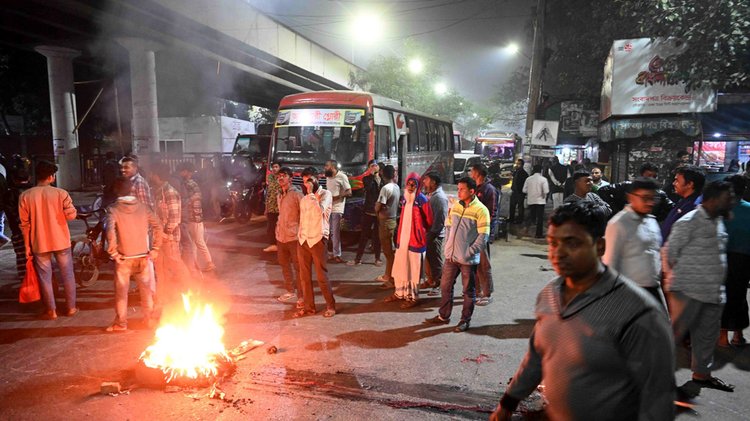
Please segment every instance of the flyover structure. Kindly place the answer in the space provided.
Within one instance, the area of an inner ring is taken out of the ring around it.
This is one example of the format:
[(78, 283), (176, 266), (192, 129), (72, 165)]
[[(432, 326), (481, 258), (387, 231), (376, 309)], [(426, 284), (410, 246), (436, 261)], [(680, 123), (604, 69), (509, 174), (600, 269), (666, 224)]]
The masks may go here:
[(75, 91), (78, 68), (98, 68), (127, 87), (131, 102), (130, 135), (133, 152), (147, 154), (159, 151), (158, 120), (165, 96), (160, 91), (168, 92), (177, 109), (186, 107), (193, 98), (185, 91), (198, 90), (217, 97), (275, 109), (280, 98), (287, 94), (312, 90), (348, 89), (349, 73), (357, 69), (352, 63), (268, 17), (243, 0), (64, 0), (51, 2), (43, 0), (10, 0), (5, 3), (0, 15), (0, 43), (17, 48), (34, 50), (47, 57), (54, 148), (57, 161), (61, 168), (57, 183), (66, 189), (80, 186), (78, 125), (81, 117), (76, 109)]

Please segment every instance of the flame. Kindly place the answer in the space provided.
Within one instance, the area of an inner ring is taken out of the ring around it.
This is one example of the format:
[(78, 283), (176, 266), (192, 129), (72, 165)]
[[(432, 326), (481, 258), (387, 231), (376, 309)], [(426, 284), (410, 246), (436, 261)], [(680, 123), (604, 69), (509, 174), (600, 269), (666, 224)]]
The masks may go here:
[(210, 377), (216, 375), (219, 364), (218, 358), (229, 360), (225, 347), (222, 341), (224, 330), (211, 305), (191, 303), (191, 292), (182, 295), (184, 313), (176, 316), (162, 324), (156, 331), (154, 343), (146, 348), (140, 357), (146, 366), (162, 370), (167, 383), (178, 377), (186, 377), (194, 380), (200, 376)]

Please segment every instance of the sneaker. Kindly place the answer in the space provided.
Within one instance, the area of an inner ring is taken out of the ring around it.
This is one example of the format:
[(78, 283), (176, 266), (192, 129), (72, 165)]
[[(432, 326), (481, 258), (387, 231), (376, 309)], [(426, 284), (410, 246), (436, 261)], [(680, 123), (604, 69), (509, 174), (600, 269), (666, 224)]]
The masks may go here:
[(353, 261), (348, 261), (347, 264), (349, 266), (361, 265), (362, 264), (360, 260), (351, 260)]
[(459, 333), (464, 332), (468, 330), (470, 326), (470, 322), (468, 321), (460, 321), (458, 325), (453, 329), (454, 332)]
[(328, 259), (328, 262), (336, 264), (348, 263), (339, 256), (335, 256)]
[(106, 332), (120, 332), (127, 331), (127, 326), (114, 323), (105, 329)]
[(375, 266), (378, 267), (382, 267), (383, 265), (383, 264), (382, 260), (376, 259), (374, 263)]
[(486, 306), (494, 301), (492, 297), (481, 297), (479, 298), (478, 298), (475, 304), (478, 306)]
[(426, 324), (448, 324), (450, 321), (450, 319), (443, 319), (441, 316), (437, 315), (436, 317), (430, 318), (425, 319), (424, 322)]
[(277, 298), (277, 300), (281, 302), (285, 302), (290, 300), (295, 297), (296, 297), (296, 294), (289, 292), (287, 292)]
[(275, 245), (271, 245), (263, 249), (264, 252), (276, 252), (278, 249), (276, 245), (274, 244)]
[(336, 313), (335, 309), (330, 308), (326, 310), (323, 315), (324, 317), (329, 318), (333, 317)]

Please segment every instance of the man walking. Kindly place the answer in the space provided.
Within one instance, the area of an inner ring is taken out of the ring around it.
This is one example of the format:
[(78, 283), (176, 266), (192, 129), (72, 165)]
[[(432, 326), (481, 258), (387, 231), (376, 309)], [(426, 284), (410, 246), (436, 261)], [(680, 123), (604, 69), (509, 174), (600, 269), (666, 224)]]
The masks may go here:
[(725, 300), (725, 291), (727, 231), (723, 222), (733, 205), (733, 197), (731, 183), (717, 180), (707, 185), (703, 192), (703, 203), (674, 223), (665, 246), (666, 266), (665, 283), (675, 342), (679, 343), (690, 334), (692, 381), (703, 387), (732, 392), (735, 387), (712, 376), (713, 354), (720, 332), (722, 311)]
[(442, 276), (442, 268), (444, 263), (443, 248), (444, 250), (445, 224), (448, 212), (448, 200), (442, 188), (440, 175), (435, 172), (428, 172), (422, 179), (426, 195), (429, 201), (429, 205), (432, 215), (431, 222), (428, 228), (426, 235), (427, 244), (426, 249), (427, 271), (427, 281), (424, 285), (420, 285), (420, 288), (431, 288), (427, 295), (431, 296), (438, 295), (440, 291), (439, 287)]
[(348, 178), (344, 173), (339, 171), (337, 160), (330, 160), (325, 163), (324, 171), (326, 178), (326, 189), (331, 193), (332, 199), (332, 208), (330, 216), (330, 223), (332, 247), (332, 255), (329, 259), (329, 262), (336, 263), (346, 263), (342, 258), (341, 241), (341, 221), (345, 208), (346, 198), (352, 196), (351, 187)]
[[(498, 193), (494, 186), (486, 181), (487, 173), (487, 168), (482, 164), (474, 164), (470, 171), (470, 176), (475, 182), (477, 186), (476, 192), (476, 196), (489, 211), (490, 221), (490, 228), (496, 216), (498, 200)], [(486, 246), (480, 253), (480, 262), (476, 269), (476, 273), (478, 284), (478, 297), (476, 305), (485, 306), (492, 302), (491, 294), (494, 290), (494, 285), (490, 260), (490, 245), (493, 239), (490, 237)], [(491, 229), (489, 234), (492, 235)]]
[(383, 180), (379, 172), (379, 166), (376, 160), (369, 160), (368, 167), (369, 174), (363, 177), (364, 203), (362, 207), (361, 228), (361, 232), (355, 260), (348, 262), (348, 265), (360, 265), (368, 240), (371, 240), (375, 261), (375, 266), (382, 266), (382, 262), (380, 259), (381, 247), (378, 230), (378, 219), (375, 211), (375, 207), (380, 191), (384, 184)]
[(662, 236), (663, 241), (667, 241), (674, 223), (693, 210), (700, 203), (699, 199), (705, 183), (705, 174), (703, 170), (694, 166), (683, 165), (675, 169), (675, 174), (673, 183), (674, 193), (681, 198), (668, 214), (661, 224)]
[(135, 197), (142, 203), (147, 205), (153, 209), (154, 205), (149, 184), (143, 176), (139, 172), (139, 167), (138, 162), (134, 157), (126, 156), (120, 160), (120, 169), (121, 175), (130, 179), (132, 183), (132, 190), (130, 195)]
[(380, 243), (386, 260), (386, 264), (385, 273), (376, 279), (382, 282), (381, 288), (386, 289), (394, 287), (392, 272), (395, 255), (393, 240), (397, 222), (397, 216), (398, 206), (400, 199), (400, 189), (394, 180), (395, 174), (395, 168), (391, 165), (387, 165), (383, 170), (384, 187), (381, 188), (377, 203), (375, 205), (375, 210), (378, 217)]
[(288, 167), (281, 167), (276, 174), (279, 185), (279, 192), (275, 198), (279, 212), (275, 232), (275, 237), (277, 248), (277, 257), (282, 270), (286, 292), (278, 297), (278, 301), (285, 302), (297, 297), (297, 308), (302, 308), (304, 303), (302, 290), (299, 279), (300, 271), (298, 260), (298, 239), (300, 219), (300, 202), (303, 196), (299, 189), (292, 185), (293, 171)]
[(605, 235), (606, 248), (602, 261), (605, 265), (632, 280), (651, 294), (666, 310), (666, 305), (660, 284), (661, 274), (661, 261), (660, 250), (662, 242), (660, 228), (655, 218), (651, 213), (657, 200), (658, 185), (654, 179), (648, 178), (636, 178), (629, 186), (629, 191), (627, 195), (628, 205), (608, 222)]
[(559, 159), (556, 155), (553, 159), (552, 166), (548, 169), (548, 174), (550, 185), (550, 189), (553, 202), (553, 208), (555, 209), (561, 205), (562, 205), (564, 197), (564, 190), (566, 181), (569, 173), (568, 168), (560, 163)]
[(541, 291), (536, 300), (536, 322), (529, 341), (529, 350), (491, 417), (490, 421), (509, 420), (520, 401), (525, 398), (541, 383), (545, 384), (546, 414), (551, 419), (578, 420), (670, 420), (674, 418), (674, 346), (671, 339), (666, 315), (658, 305), (624, 277), (604, 266), (600, 260), (605, 248), (605, 220), (590, 202), (566, 203), (552, 214), (548, 231), (549, 259), (559, 276)]
[(486, 247), (490, 231), (489, 212), (476, 196), (476, 183), (470, 177), (465, 177), (459, 180), (457, 194), (459, 199), (451, 208), (446, 224), (448, 231), (444, 250), (445, 260), (441, 282), (441, 289), (442, 297), (438, 316), (424, 320), (430, 324), (449, 324), (453, 305), (454, 286), (459, 272), (462, 277), (463, 307), (460, 321), (453, 332), (464, 332), (469, 329), (474, 308), (475, 288), (472, 272), (479, 263), (481, 251)]
[(329, 223), (332, 206), (331, 193), (318, 185), (317, 170), (311, 166), (302, 171), (304, 197), (300, 201), (300, 218), (298, 236), (299, 245), (298, 250), (298, 258), (300, 270), (299, 278), (303, 294), (304, 306), (295, 313), (293, 317), (302, 317), (316, 312), (312, 282), (312, 266), (315, 266), (318, 285), (324, 297), (327, 307), (323, 317), (333, 317), (335, 313), (335, 302), (326, 266), (326, 246), (330, 230)]
[(536, 224), (536, 229), (535, 238), (539, 239), (543, 237), (544, 212), (547, 199), (547, 195), (549, 192), (549, 185), (547, 180), (542, 174), (542, 166), (538, 164), (533, 166), (532, 175), (525, 181), (522, 192), (527, 194), (527, 201), (531, 214), (531, 222)]
[[(186, 262), (190, 270), (197, 269), (207, 272), (215, 270), (215, 266), (205, 240), (205, 229), (203, 221), (202, 194), (198, 184), (192, 179), (195, 172), (195, 167), (191, 162), (186, 162), (177, 167), (181, 180), (181, 226), (186, 227), (180, 234), (187, 233), (187, 238), (182, 241), (183, 245), (191, 250), (186, 255), (191, 257), (192, 261)], [(204, 264), (203, 269), (200, 269), (200, 260)]]
[[(529, 176), (524, 167), (524, 160), (519, 158), (516, 162), (514, 166), (513, 178), (511, 188), (511, 193), (509, 215), (509, 223), (521, 224), (524, 220), (524, 196), (523, 188), (526, 180)], [(518, 211), (518, 215), (516, 218), (516, 208)]]
[(39, 161), (35, 168), (36, 186), (24, 191), (19, 198), (19, 210), (20, 226), (24, 241), (27, 260), (33, 259), (35, 269), (38, 277), (41, 295), (46, 310), (41, 317), (50, 321), (58, 318), (52, 282), (52, 257), (54, 256), (60, 271), (66, 298), (67, 308), (65, 315), (73, 316), (79, 311), (76, 305), (76, 288), (74, 276), (70, 234), (67, 221), (75, 219), (77, 212), (67, 191), (52, 186), (56, 179), (57, 165), (47, 161)]
[(592, 192), (593, 181), (590, 173), (585, 170), (579, 170), (574, 173), (572, 177), (574, 184), (574, 193), (564, 199), (564, 203), (583, 201), (591, 202), (596, 206), (597, 212), (601, 213), (605, 220), (608, 219), (611, 214), (611, 209), (609, 205), (595, 193)]
[(277, 245), (274, 241), (277, 223), (279, 218), (279, 212), (277, 199), (279, 194), (280, 184), (278, 181), (278, 172), (280, 169), (280, 164), (276, 162), (272, 162), (270, 168), (271, 170), (266, 179), (266, 202), (265, 209), (267, 220), (267, 228), (266, 233), (267, 237), (272, 244), (262, 250), (265, 252), (273, 252), (278, 250)]
[[(107, 220), (107, 252), (115, 263), (115, 308), (116, 316), (114, 322), (104, 330), (108, 332), (127, 331), (128, 315), (128, 295), (131, 276), (135, 279), (140, 295), (140, 303), (145, 323), (149, 328), (155, 326), (155, 319), (153, 315), (153, 293), (150, 282), (149, 260), (156, 259), (162, 240), (162, 227), (156, 215), (149, 207), (130, 195), (132, 183), (128, 178), (118, 177), (112, 184), (112, 193), (118, 197), (108, 209)], [(149, 229), (153, 240), (149, 241)]]

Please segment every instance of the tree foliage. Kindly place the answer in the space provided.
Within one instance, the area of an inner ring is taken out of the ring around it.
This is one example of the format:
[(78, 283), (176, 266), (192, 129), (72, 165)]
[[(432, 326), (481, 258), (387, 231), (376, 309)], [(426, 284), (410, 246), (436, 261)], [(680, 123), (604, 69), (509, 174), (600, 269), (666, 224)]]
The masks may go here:
[[(34, 134), (49, 123), (49, 107), (47, 101), (47, 85), (38, 82), (46, 79), (46, 68), (43, 56), (33, 53), (26, 53), (9, 49), (0, 49), (0, 133), (9, 135), (14, 134)], [(18, 133), (10, 126), (8, 116), (21, 116), (23, 124)]]
[[(440, 80), (442, 75), (439, 57), (424, 46), (413, 43), (406, 43), (402, 51), (403, 56), (391, 55), (380, 55), (371, 60), (366, 70), (360, 70), (350, 73), (349, 87), (358, 88), (386, 97), (401, 101), (404, 106), (415, 110), (434, 115), (455, 120), (467, 112), (470, 108), (469, 102), (454, 89), (450, 89), (445, 93), (440, 95), (435, 92), (435, 83)], [(419, 58), (423, 64), (423, 70), (417, 74), (413, 74), (408, 67), (410, 58)]]

